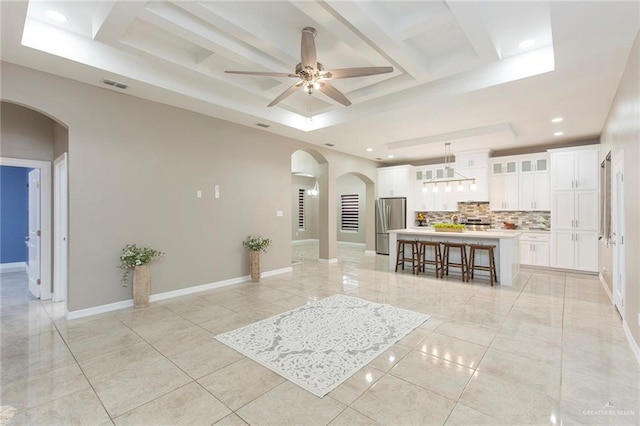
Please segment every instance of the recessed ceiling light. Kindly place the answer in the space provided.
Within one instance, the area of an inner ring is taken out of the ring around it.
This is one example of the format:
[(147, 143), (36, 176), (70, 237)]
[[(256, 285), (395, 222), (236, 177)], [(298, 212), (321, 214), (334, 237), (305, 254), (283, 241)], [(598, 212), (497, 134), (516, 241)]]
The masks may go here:
[(47, 10), (46, 13), (47, 17), (57, 22), (65, 22), (67, 21), (67, 17), (61, 13), (53, 10)]
[(393, 154), (389, 154), (387, 157), (387, 158), (391, 158), (389, 159), (394, 158), (394, 155)]
[(372, 152), (373, 150), (373, 148), (367, 148), (366, 151), (368, 152)]
[(564, 132), (560, 131), (556, 132), (555, 131), (554, 136), (560, 136), (564, 135)]
[(563, 121), (563, 118), (561, 117), (556, 117), (551, 120), (552, 123), (559, 123)]
[(533, 39), (527, 39), (518, 44), (519, 48), (524, 49), (532, 47), (535, 43), (535, 40)]

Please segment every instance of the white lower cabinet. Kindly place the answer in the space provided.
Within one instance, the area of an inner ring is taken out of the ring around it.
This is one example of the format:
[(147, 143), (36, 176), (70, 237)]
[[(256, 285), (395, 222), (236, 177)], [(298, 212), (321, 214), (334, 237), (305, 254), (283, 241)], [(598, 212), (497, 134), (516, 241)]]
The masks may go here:
[(550, 263), (550, 250), (549, 233), (525, 233), (520, 234), (520, 263), (523, 265), (530, 265), (535, 266), (548, 267)]
[(592, 272), (598, 272), (598, 232), (588, 232), (556, 230), (552, 232), (552, 243), (551, 266), (559, 268), (570, 269)]

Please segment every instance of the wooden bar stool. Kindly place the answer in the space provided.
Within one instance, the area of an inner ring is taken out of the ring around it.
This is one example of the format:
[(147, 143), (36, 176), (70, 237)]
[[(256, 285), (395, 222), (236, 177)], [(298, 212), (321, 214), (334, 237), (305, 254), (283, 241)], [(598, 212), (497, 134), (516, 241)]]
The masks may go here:
[[(468, 262), (466, 252), (466, 244), (462, 243), (444, 242), (444, 253), (443, 258), (444, 262), (443, 266), (444, 272), (448, 277), (449, 273), (449, 267), (457, 267), (461, 269), (463, 283), (464, 282), (469, 280), (468, 273)], [(458, 249), (460, 250), (460, 263), (450, 262), (449, 255), (451, 248)]]
[[(443, 267), (442, 256), (440, 246), (440, 242), (424, 241), (419, 241), (419, 272), (425, 272), (425, 265), (434, 265), (435, 267), (436, 278), (443, 278)], [(434, 252), (434, 259), (427, 259), (426, 254), (428, 247), (432, 247)]]
[[(395, 271), (398, 272), (398, 266), (402, 266), (403, 271), (406, 264), (404, 263), (410, 261), (412, 266), (412, 273), (417, 274), (419, 266), (418, 240), (412, 240), (398, 239), (397, 242), (397, 251)], [(405, 253), (406, 246), (410, 246), (411, 250), (411, 257), (406, 257), (406, 251)]]
[[(491, 285), (493, 286), (495, 281), (497, 284), (497, 279), (494, 253), (495, 245), (473, 244), (469, 244), (470, 248), (469, 263), (469, 268), (471, 279), (475, 278), (474, 277), (474, 270), (478, 270), (487, 271), (490, 273), (490, 277)], [(477, 265), (475, 261), (475, 254), (476, 250), (488, 250), (489, 266), (481, 265)]]

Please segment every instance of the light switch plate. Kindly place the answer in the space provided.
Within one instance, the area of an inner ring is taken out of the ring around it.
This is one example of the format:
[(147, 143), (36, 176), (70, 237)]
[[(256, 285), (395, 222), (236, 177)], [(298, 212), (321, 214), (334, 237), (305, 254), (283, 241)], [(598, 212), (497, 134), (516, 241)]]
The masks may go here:
[(202, 198), (202, 192), (201, 190), (197, 190), (196, 193), (196, 197), (198, 198)]
[(283, 211), (277, 211), (276, 214), (277, 217), (282, 217), (283, 215)]
[(219, 185), (215, 185), (214, 188), (214, 198), (218, 199), (219, 197), (220, 199), (220, 190)]

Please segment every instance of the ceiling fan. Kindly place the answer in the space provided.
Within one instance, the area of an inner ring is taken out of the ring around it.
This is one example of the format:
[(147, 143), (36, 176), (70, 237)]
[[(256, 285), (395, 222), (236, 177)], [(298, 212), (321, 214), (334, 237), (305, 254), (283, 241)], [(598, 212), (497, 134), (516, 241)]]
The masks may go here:
[(329, 71), (325, 70), (322, 64), (317, 61), (316, 48), (314, 39), (317, 34), (316, 28), (306, 27), (302, 29), (301, 48), (301, 62), (296, 65), (294, 73), (259, 72), (247, 71), (224, 71), (228, 73), (262, 76), (295, 78), (300, 79), (271, 102), (268, 107), (273, 106), (280, 102), (301, 87), (310, 95), (316, 89), (345, 106), (351, 105), (349, 99), (341, 92), (328, 82), (328, 80), (358, 77), (388, 73), (393, 71), (393, 67), (365, 67), (337, 69)]

